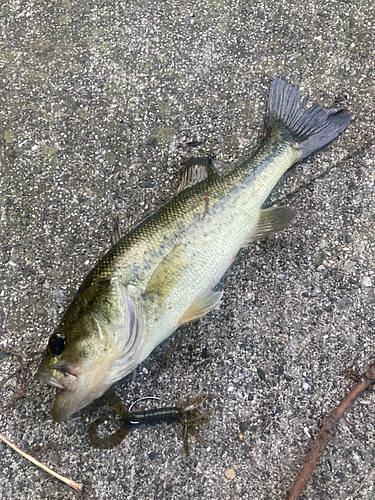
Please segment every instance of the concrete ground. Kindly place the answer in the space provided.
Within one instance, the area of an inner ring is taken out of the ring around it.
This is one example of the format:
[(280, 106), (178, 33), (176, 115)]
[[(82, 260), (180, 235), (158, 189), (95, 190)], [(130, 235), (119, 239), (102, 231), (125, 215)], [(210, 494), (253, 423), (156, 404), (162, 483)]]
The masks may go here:
[[(91, 499), (221, 499), (283, 500), (316, 436), (321, 419), (335, 407), (354, 383), (344, 377), (347, 367), (362, 372), (375, 360), (374, 323), (375, 285), (374, 262), (374, 140), (374, 4), (371, 0), (311, 2), (236, 0), (167, 1), (101, 0), (45, 2), (34, 0), (4, 0), (0, 9), (0, 329), (0, 347), (23, 353), (44, 350), (48, 338), (86, 273), (109, 247), (113, 215), (119, 215), (124, 230), (173, 197), (179, 182), (179, 161), (194, 156), (214, 155), (214, 166), (224, 173), (248, 156), (260, 137), (270, 83), (278, 75), (297, 85), (319, 105), (349, 108), (354, 118), (346, 133), (323, 151), (292, 168), (278, 184), (267, 204), (291, 204), (298, 214), (285, 231), (242, 251), (222, 282), (224, 298), (220, 309), (177, 332), (132, 373), (113, 387), (127, 407), (141, 396), (152, 395), (178, 402), (207, 391), (216, 393), (214, 420), (200, 429), (207, 447), (191, 441), (189, 458), (184, 456), (179, 425), (160, 425), (135, 431), (115, 450), (101, 451), (91, 447), (86, 434), (91, 421), (109, 410), (82, 411), (60, 425), (50, 420), (55, 389), (32, 379), (41, 355), (24, 358), (24, 397), (9, 406), (22, 381), (18, 358), (6, 352), (0, 353), (0, 432), (26, 452), (40, 444), (39, 459), (63, 475), (92, 486)], [(302, 498), (306, 500), (375, 499), (375, 395), (368, 391), (353, 406), (338, 427)], [(0, 497), (6, 499), (74, 499), (78, 495), (0, 443)], [(169, 353), (171, 359), (154, 384), (155, 374)]]

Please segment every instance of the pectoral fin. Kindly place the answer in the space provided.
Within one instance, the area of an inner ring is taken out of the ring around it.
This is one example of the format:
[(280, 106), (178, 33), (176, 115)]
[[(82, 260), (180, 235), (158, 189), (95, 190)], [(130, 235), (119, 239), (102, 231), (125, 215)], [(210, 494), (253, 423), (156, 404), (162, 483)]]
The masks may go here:
[(186, 267), (187, 263), (183, 244), (179, 244), (165, 256), (157, 268), (152, 275), (145, 291), (145, 296), (155, 294), (160, 305), (161, 305), (174, 287), (179, 281), (183, 271)]
[(213, 292), (209, 290), (197, 298), (189, 307), (184, 313), (180, 319), (179, 324), (187, 323), (196, 319), (203, 316), (212, 310), (218, 307), (218, 306), (224, 292)]
[(252, 242), (263, 237), (269, 236), (275, 232), (279, 231), (285, 228), (293, 218), (295, 216), (295, 212), (290, 206), (281, 206), (283, 207), (278, 207), (260, 210), (260, 216), (257, 225), (253, 229), (244, 243), (243, 247), (247, 246)]

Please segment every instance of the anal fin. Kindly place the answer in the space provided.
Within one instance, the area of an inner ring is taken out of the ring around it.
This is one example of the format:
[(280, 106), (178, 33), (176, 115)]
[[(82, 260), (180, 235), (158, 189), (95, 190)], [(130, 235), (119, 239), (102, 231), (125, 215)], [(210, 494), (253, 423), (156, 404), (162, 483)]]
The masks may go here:
[(281, 206), (283, 207), (278, 207), (260, 210), (260, 214), (257, 225), (253, 229), (244, 243), (243, 247), (248, 246), (252, 242), (263, 237), (266, 237), (285, 228), (293, 218), (295, 215), (295, 210), (288, 206)]
[(179, 321), (179, 325), (190, 322), (203, 316), (212, 310), (218, 307), (218, 306), (224, 292), (214, 292), (209, 290), (198, 297), (188, 308), (181, 317)]

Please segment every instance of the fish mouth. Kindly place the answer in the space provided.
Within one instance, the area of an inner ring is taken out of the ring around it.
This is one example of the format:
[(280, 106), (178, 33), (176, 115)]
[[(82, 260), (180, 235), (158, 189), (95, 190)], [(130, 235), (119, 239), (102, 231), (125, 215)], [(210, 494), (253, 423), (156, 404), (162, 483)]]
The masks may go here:
[(65, 389), (65, 386), (48, 372), (42, 372), (38, 371), (35, 375), (34, 378), (37, 380), (48, 383), (48, 384), (63, 390)]
[(56, 398), (53, 405), (52, 414), (53, 419), (57, 422), (65, 420), (71, 415), (75, 413), (102, 395), (108, 388), (110, 384), (104, 384), (90, 385), (87, 380), (81, 381), (81, 385), (77, 387), (77, 390), (73, 391), (64, 389), (58, 391)]
[(53, 365), (45, 366), (41, 366), (34, 377), (36, 379), (58, 388), (52, 411), (52, 417), (54, 421), (59, 422), (65, 420), (71, 415), (90, 403), (95, 399), (101, 396), (110, 385), (101, 383), (102, 376), (97, 382), (90, 379), (90, 374), (87, 374), (85, 370), (71, 363), (59, 361)]
[(34, 379), (42, 381), (47, 383), (62, 390), (75, 391), (79, 383), (79, 378), (71, 370), (72, 364), (65, 362), (59, 362), (49, 368), (40, 368), (34, 376)]

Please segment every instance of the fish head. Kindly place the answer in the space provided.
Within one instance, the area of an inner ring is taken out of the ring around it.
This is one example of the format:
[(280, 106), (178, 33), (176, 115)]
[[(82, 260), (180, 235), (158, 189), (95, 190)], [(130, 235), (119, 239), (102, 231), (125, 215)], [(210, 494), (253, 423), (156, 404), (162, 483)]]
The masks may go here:
[(108, 386), (103, 384), (103, 379), (109, 366), (115, 356), (114, 349), (104, 343), (98, 336), (98, 327), (86, 313), (76, 325), (74, 329), (64, 328), (66, 326), (60, 324), (49, 340), (47, 349), (43, 360), (35, 377), (36, 378), (58, 388), (58, 393), (53, 405), (52, 416), (55, 421), (64, 420), (77, 411), (104, 393)]
[(142, 314), (126, 288), (116, 279), (109, 279), (102, 283), (95, 283), (78, 296), (68, 309), (61, 322), (50, 338), (44, 357), (35, 378), (57, 387), (59, 390), (53, 406), (52, 414), (54, 421), (62, 421), (100, 396), (108, 389), (110, 385), (132, 371), (138, 365), (144, 341)]

